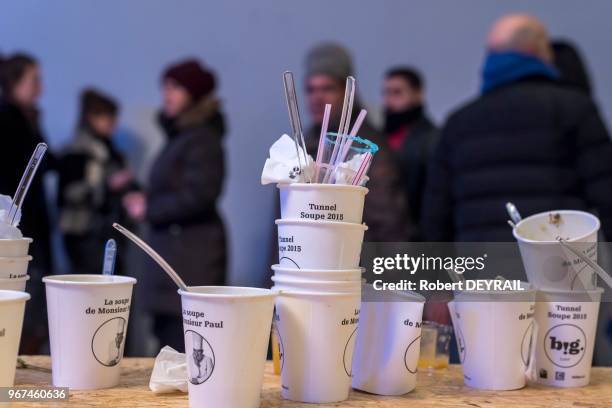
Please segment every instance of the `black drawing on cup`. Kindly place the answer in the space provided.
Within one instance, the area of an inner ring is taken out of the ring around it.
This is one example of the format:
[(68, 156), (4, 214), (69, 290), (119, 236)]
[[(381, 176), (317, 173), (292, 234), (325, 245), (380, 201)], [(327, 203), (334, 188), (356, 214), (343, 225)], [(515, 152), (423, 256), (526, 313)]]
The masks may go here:
[(543, 346), (546, 356), (555, 366), (563, 368), (570, 368), (578, 365), (584, 356), (587, 345), (587, 340), (584, 331), (578, 326), (571, 324), (561, 324), (552, 327), (548, 330), (543, 339)]
[(465, 340), (461, 330), (458, 326), (456, 327), (455, 328), (455, 333), (458, 349), (460, 359), (460, 363), (462, 363), (465, 361), (466, 353), (466, 349)]
[(214, 352), (209, 342), (202, 336), (198, 333), (192, 330), (187, 330), (185, 333), (185, 344), (190, 384), (199, 385), (207, 381), (211, 376), (215, 367), (215, 357)]
[(275, 321), (273, 324), (273, 328), (274, 334), (276, 338), (279, 350), (280, 366), (280, 370), (282, 373), (284, 366), (285, 359), (284, 344), (282, 338), (278, 329), (277, 324)]
[(529, 366), (531, 355), (532, 346), (535, 339), (533, 339), (534, 327), (534, 322), (532, 321), (528, 326), (525, 331), (522, 338), (521, 349), (521, 354), (522, 360), (525, 366)]
[(345, 346), (343, 356), (343, 363), (345, 372), (349, 377), (353, 377), (352, 370), (352, 360), (354, 352), (356, 336), (357, 328), (355, 328), (349, 337)]
[(121, 317), (116, 317), (106, 321), (99, 326), (94, 333), (91, 344), (92, 352), (96, 361), (105, 366), (110, 367), (117, 365), (121, 360), (123, 356), (123, 352), (125, 341), (125, 334), (127, 326), (127, 320)]
[(284, 256), (279, 259), (279, 264), (285, 264), (287, 263), (282, 261), (288, 261), (289, 263), (294, 265), (297, 269), (301, 269), (299, 265), (292, 259), (288, 257)]
[[(412, 340), (406, 349), (404, 356), (404, 364), (407, 370), (412, 374), (416, 374), (418, 370), (418, 360), (419, 354), (415, 348), (420, 347), (420, 343), (421, 335), (420, 335), (413, 340)], [(409, 357), (416, 357), (414, 362), (408, 362)], [(414, 367), (411, 366), (414, 365)]]
[[(590, 267), (586, 263), (577, 271), (576, 271), (574, 276), (571, 282), (571, 287), (570, 285), (571, 290), (579, 289), (581, 290), (585, 289), (584, 287), (584, 283), (580, 280), (578, 280), (579, 275), (585, 271), (592, 273), (591, 274), (591, 284), (596, 287), (597, 283), (596, 275)], [(576, 283), (577, 279), (580, 283), (579, 287), (576, 287)]]

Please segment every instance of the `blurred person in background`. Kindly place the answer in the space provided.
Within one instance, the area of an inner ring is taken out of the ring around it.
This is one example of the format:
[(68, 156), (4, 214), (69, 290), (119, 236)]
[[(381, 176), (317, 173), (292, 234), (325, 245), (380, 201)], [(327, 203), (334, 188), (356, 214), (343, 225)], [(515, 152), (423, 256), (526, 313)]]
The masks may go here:
[[(370, 179), (367, 184), (369, 192), (365, 200), (364, 221), (368, 226), (365, 236), (365, 241), (382, 242), (400, 242), (410, 240), (415, 232), (408, 216), (408, 205), (402, 189), (403, 182), (398, 165), (382, 133), (376, 130), (366, 119), (357, 134), (377, 144), (380, 149), (374, 156), (368, 175)], [(317, 46), (308, 52), (305, 63), (306, 73), (305, 83), (308, 108), (313, 125), (304, 134), (309, 155), (316, 156), (325, 107), (326, 104), (333, 104), (328, 128), (331, 133), (337, 131), (340, 120), (345, 90), (346, 77), (354, 74), (352, 60), (347, 50), (338, 44), (328, 43)], [(356, 96), (351, 126), (362, 107)]]
[[(592, 95), (592, 84), (586, 62), (585, 62), (578, 47), (571, 42), (566, 40), (559, 40), (552, 43), (554, 65), (559, 72), (561, 82), (565, 85), (582, 92), (588, 95)], [(596, 365), (612, 366), (612, 302), (601, 302), (600, 306), (597, 330), (597, 342), (594, 351), (593, 364)], [(598, 262), (606, 271), (612, 271), (612, 254), (610, 243), (605, 244), (600, 244), (598, 248)], [(600, 238), (600, 243), (606, 240)]]
[[(126, 223), (126, 215), (122, 202), (124, 195), (137, 188), (133, 175), (121, 153), (114, 147), (112, 139), (116, 130), (119, 108), (117, 103), (110, 97), (94, 89), (85, 89), (80, 96), (80, 114), (75, 138), (67, 147), (59, 162), (59, 191), (58, 195), (59, 215), (59, 227), (64, 237), (64, 242), (73, 273), (99, 274), (101, 270), (106, 239), (116, 235), (112, 226), (113, 222)], [(118, 261), (117, 267), (118, 273), (123, 269)], [(121, 262), (125, 257), (117, 257)]]
[[(226, 240), (224, 226), (217, 207), (222, 190), (225, 171), (222, 141), (225, 131), (224, 118), (220, 110), (220, 103), (214, 94), (216, 83), (214, 74), (197, 61), (189, 59), (166, 68), (162, 76), (163, 106), (158, 119), (167, 137), (167, 142), (152, 166), (146, 193), (130, 193), (124, 198), (124, 203), (133, 219), (140, 221), (147, 221), (150, 226), (148, 241), (173, 267), (189, 285), (224, 285), (226, 276)], [(157, 273), (147, 274), (147, 279), (139, 285), (145, 307), (153, 318), (153, 330), (161, 346), (168, 345), (178, 350), (184, 350), (181, 307), (175, 284), (161, 271)], [(147, 258), (148, 270), (158, 267)]]
[[(0, 193), (13, 196), (29, 160), (37, 144), (45, 141), (40, 125), (40, 113), (38, 102), (42, 92), (42, 84), (39, 64), (35, 58), (26, 54), (18, 53), (0, 60), (0, 132), (3, 142), (0, 152)], [(19, 226), (24, 236), (34, 239), (28, 253), (34, 258), (29, 265), (28, 273), (31, 277), (26, 287), (32, 298), (26, 304), (26, 311), (21, 346), (21, 354), (38, 354), (48, 339), (46, 320), (44, 290), (41, 278), (52, 273), (52, 266), (50, 236), (50, 224), (43, 178), (46, 171), (54, 166), (55, 161), (52, 154), (48, 151), (40, 166), (37, 176), (33, 180), (27, 197), (23, 205), (21, 222)]]
[[(421, 204), (426, 178), (427, 165), (438, 140), (438, 130), (427, 114), (425, 106), (425, 88), (422, 76), (414, 67), (395, 67), (386, 72), (383, 88), (385, 119), (384, 133), (390, 148), (395, 155), (401, 170), (401, 177), (409, 206), (411, 223), (416, 226), (420, 226), (420, 216)], [(414, 239), (421, 240), (420, 231)]]
[(503, 17), (494, 24), (488, 36), (486, 57), (482, 71), (481, 95), (452, 114), (443, 128), (440, 141), (430, 168), (422, 210), (425, 237), (432, 241), (514, 241), (507, 224), (506, 201), (515, 203), (523, 216), (554, 209), (594, 210), (601, 219), (603, 233), (609, 240), (612, 234), (612, 141), (593, 100), (583, 92), (564, 85), (552, 64), (553, 56), (546, 29), (540, 21), (531, 16), (517, 14)]
[(563, 40), (552, 41), (553, 59), (553, 63), (559, 74), (561, 83), (570, 86), (582, 91), (588, 95), (592, 95), (592, 86), (588, 71), (586, 66), (577, 47), (569, 41)]

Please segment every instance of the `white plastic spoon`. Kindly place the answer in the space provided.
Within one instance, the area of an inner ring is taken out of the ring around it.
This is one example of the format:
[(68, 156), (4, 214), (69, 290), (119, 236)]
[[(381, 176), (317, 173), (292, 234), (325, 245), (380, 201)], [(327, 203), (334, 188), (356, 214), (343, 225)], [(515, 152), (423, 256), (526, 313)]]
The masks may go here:
[(103, 275), (112, 275), (114, 274), (116, 259), (117, 247), (115, 239), (110, 239), (106, 242), (103, 263), (103, 272), (102, 270)]

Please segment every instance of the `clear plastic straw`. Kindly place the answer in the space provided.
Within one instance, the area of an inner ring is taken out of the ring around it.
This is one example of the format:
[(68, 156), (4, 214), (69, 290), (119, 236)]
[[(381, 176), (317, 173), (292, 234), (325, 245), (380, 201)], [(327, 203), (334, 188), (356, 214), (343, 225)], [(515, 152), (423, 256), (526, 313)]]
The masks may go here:
[[(335, 165), (335, 162), (337, 158), (339, 146), (341, 149), (342, 142), (350, 124), (350, 118), (354, 102), (355, 88), (355, 78), (349, 75), (346, 80), (345, 92), (340, 122), (336, 138), (329, 163), (330, 167), (327, 168), (323, 183), (328, 183), (331, 175), (330, 168)], [(349, 125), (346, 125), (348, 121)]]
[[(286, 98), (294, 139), (300, 172), (303, 172), (310, 182), (312, 181), (310, 174), (305, 174), (308, 163), (308, 157), (304, 138), (302, 128), (298, 105), (294, 79), (291, 71), (285, 71), (283, 75), (283, 80)], [(301, 148), (301, 155), (300, 152), (300, 146)]]
[(315, 181), (319, 181), (319, 175), (323, 153), (325, 140), (327, 133), (331, 111), (332, 105), (330, 104), (326, 104), (325, 107), (323, 120), (322, 124), (316, 159), (316, 164)]
[(22, 176), (20, 182), (14, 195), (7, 219), (11, 225), (16, 226), (15, 219), (22, 206), (33, 179), (37, 171), (42, 159), (48, 148), (47, 143), (39, 143), (36, 147)]
[(164, 258), (160, 255), (145, 242), (137, 236), (118, 223), (113, 223), (113, 227), (137, 245), (155, 261), (168, 275), (181, 290), (185, 291), (189, 291), (189, 288), (180, 277), (176, 271), (166, 262)]

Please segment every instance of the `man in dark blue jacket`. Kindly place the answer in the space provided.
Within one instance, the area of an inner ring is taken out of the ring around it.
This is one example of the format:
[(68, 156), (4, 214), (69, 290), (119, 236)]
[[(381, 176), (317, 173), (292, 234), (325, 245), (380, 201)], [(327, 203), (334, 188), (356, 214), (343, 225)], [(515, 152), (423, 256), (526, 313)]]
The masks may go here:
[(509, 241), (514, 240), (506, 223), (507, 216), (504, 205), (508, 201), (514, 202), (524, 216), (553, 209), (576, 209), (596, 212), (602, 221), (602, 229), (608, 240), (612, 239), (612, 142), (593, 100), (584, 93), (566, 86), (558, 81), (558, 74), (551, 64), (552, 53), (545, 27), (534, 17), (523, 15), (511, 15), (502, 18), (494, 25), (488, 39), (488, 51), (483, 68), (481, 95), (451, 115), (442, 131), (441, 140), (430, 168), (422, 211), (425, 238), (431, 241)]

